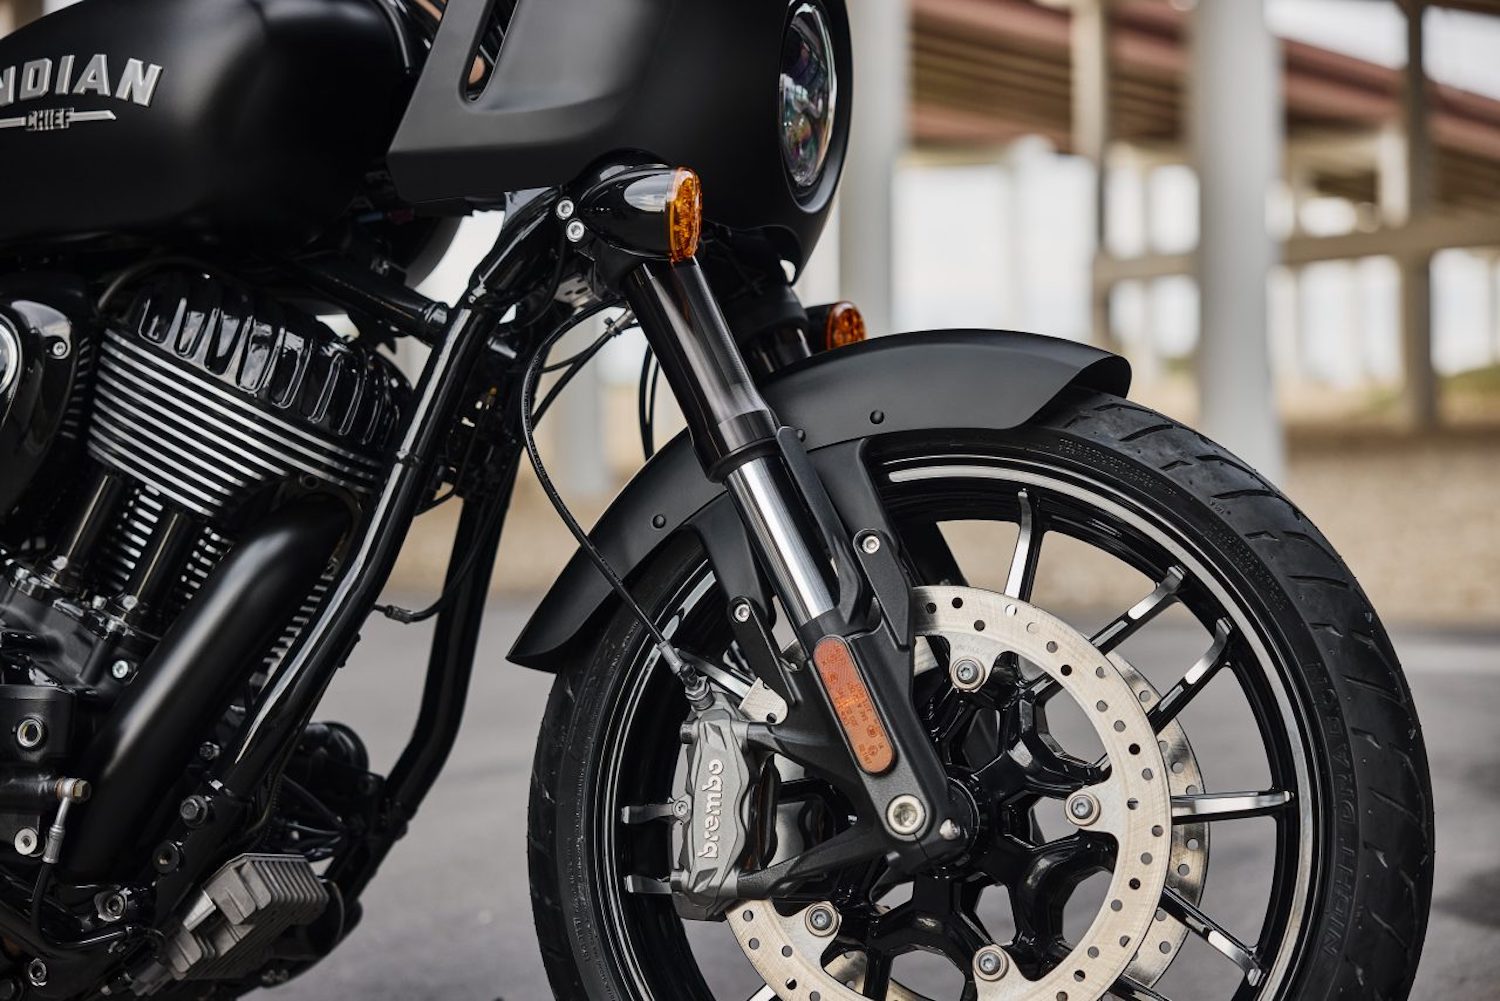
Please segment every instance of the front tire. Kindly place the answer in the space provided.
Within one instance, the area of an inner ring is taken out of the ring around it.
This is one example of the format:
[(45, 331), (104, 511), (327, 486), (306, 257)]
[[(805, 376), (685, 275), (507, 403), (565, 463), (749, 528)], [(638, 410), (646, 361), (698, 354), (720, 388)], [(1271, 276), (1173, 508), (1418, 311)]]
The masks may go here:
[[(1239, 999), (1405, 998), (1415, 976), (1431, 898), (1433, 823), (1427, 759), (1410, 693), (1387, 635), (1349, 569), (1293, 503), (1225, 450), (1171, 419), (1116, 397), (1079, 391), (1016, 431), (875, 438), (868, 453), (889, 512), (912, 551), (933, 520), (1019, 519), (1011, 497), (1018, 482), (1050, 504), (1050, 530), (1082, 538), (1138, 570), (1155, 573), (1168, 562), (1201, 568), (1182, 601), (1204, 624), (1232, 615), (1245, 637), (1245, 659), (1234, 671), (1257, 721), (1276, 782), (1296, 787), (1298, 816), (1277, 821), (1282, 835), (1265, 923), (1253, 946), (1260, 975), (1223, 996)], [(679, 693), (648, 667), (649, 644), (639, 623), (621, 611), (605, 625), (592, 652), (559, 672), (543, 723), (533, 774), (529, 836), (533, 906), (547, 972), (558, 998), (700, 1000), (713, 996), (668, 897), (628, 892), (623, 885), (631, 853), (656, 851), (616, 821), (620, 805), (658, 798), (671, 780), (677, 726), (686, 712)], [(727, 643), (722, 604), (697, 546), (681, 538), (664, 549), (634, 584), (641, 605), (675, 629), (674, 641), (707, 655)], [(923, 582), (924, 560), (913, 559), (913, 576)]]

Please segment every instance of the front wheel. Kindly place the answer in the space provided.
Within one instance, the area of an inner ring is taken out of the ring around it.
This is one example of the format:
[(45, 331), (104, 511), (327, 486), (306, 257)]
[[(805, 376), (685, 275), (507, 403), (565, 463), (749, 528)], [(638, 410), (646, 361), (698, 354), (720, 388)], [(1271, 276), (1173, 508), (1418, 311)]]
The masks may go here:
[[(1416, 971), (1431, 891), (1433, 828), (1427, 759), (1409, 691), (1388, 638), (1350, 571), (1294, 504), (1224, 450), (1170, 419), (1115, 397), (1079, 391), (1017, 431), (872, 438), (865, 453), (912, 581), (919, 636), (911, 696), (953, 781), (974, 799), (976, 816), (962, 860), (899, 880), (868, 862), (784, 900), (741, 902), (719, 923), (681, 921), (666, 890), (672, 859), (672, 798), (687, 708), (675, 679), (657, 664), (640, 625), (623, 612), (608, 623), (591, 654), (563, 670), (554, 686), (537, 750), (530, 810), (530, 861), (535, 916), (548, 973), (557, 997), (675, 1001), (721, 998), (1084, 1001), (1096, 999), (1406, 998)], [(697, 545), (678, 539), (639, 578), (637, 596), (675, 643), (717, 665), (712, 681), (734, 697), (750, 686), (727, 629), (725, 602)], [(857, 820), (833, 792), (778, 758), (777, 861)], [(1081, 594), (1113, 594), (1135, 582), (1140, 600), (1096, 621), (1076, 610)]]

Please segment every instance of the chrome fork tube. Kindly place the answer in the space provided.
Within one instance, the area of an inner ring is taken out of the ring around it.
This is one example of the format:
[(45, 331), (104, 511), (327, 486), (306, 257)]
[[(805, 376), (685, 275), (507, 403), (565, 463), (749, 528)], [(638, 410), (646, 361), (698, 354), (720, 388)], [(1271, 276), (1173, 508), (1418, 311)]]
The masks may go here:
[(798, 500), (801, 495), (787, 469), (777, 439), (778, 423), (752, 380), (698, 263), (691, 260), (673, 265), (657, 262), (640, 265), (626, 282), (628, 298), (684, 412), (699, 460), (710, 477), (725, 484), (745, 521), (759, 555), (795, 627), (805, 627), (836, 608), (837, 581), (832, 561), (812, 518)]
[(779, 458), (765, 457), (751, 460), (731, 471), (726, 478), (727, 488), (760, 547), (777, 592), (787, 606), (787, 612), (799, 627), (835, 610), (836, 604), (826, 576), (829, 564), (809, 549), (805, 535), (805, 519), (798, 520), (786, 501), (793, 489)]

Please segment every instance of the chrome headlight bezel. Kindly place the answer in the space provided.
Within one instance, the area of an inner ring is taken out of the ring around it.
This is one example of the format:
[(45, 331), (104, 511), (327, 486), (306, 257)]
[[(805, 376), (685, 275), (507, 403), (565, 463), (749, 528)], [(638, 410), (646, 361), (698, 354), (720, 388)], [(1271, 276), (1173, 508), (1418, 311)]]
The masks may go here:
[(836, 128), (839, 93), (838, 66), (827, 13), (817, 0), (793, 0), (788, 12), (781, 51), (778, 78), (779, 142), (783, 166), (790, 187), (800, 201), (814, 197), (829, 166), (837, 139)]

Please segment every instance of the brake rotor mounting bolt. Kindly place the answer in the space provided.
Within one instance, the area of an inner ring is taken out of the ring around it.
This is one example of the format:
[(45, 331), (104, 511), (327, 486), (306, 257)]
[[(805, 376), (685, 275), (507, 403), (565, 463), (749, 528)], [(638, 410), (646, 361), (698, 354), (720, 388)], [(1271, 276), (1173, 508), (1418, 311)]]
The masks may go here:
[(832, 906), (826, 903), (820, 903), (812, 906), (807, 912), (806, 923), (809, 930), (815, 935), (822, 937), (830, 936), (836, 931), (839, 924), (838, 916)]
[(955, 663), (952, 668), (953, 679), (956, 685), (962, 688), (969, 688), (977, 686), (981, 680), (983, 675), (982, 668), (978, 661), (971, 658), (962, 658)]
[(733, 612), (733, 616), (736, 621), (743, 623), (749, 621), (751, 614), (751, 609), (748, 602), (740, 601), (734, 607)]
[(979, 950), (974, 957), (974, 968), (977, 978), (988, 981), (996, 981), (1002, 979), (1009, 970), (1010, 962), (1006, 953), (999, 946), (989, 945)]
[(865, 534), (860, 543), (862, 549), (866, 554), (873, 555), (879, 552), (881, 547), (881, 540), (877, 534), (872, 532)]
[(925, 807), (915, 796), (904, 794), (892, 799), (888, 805), (886, 815), (887, 824), (891, 831), (899, 836), (915, 836), (921, 831), (926, 819)]
[(1069, 819), (1076, 825), (1082, 827), (1092, 826), (1100, 817), (1100, 806), (1098, 800), (1089, 793), (1079, 792), (1069, 798), (1066, 808)]
[(565, 235), (570, 242), (577, 243), (583, 240), (586, 234), (586, 228), (584, 224), (581, 220), (574, 219), (569, 221), (565, 229)]

